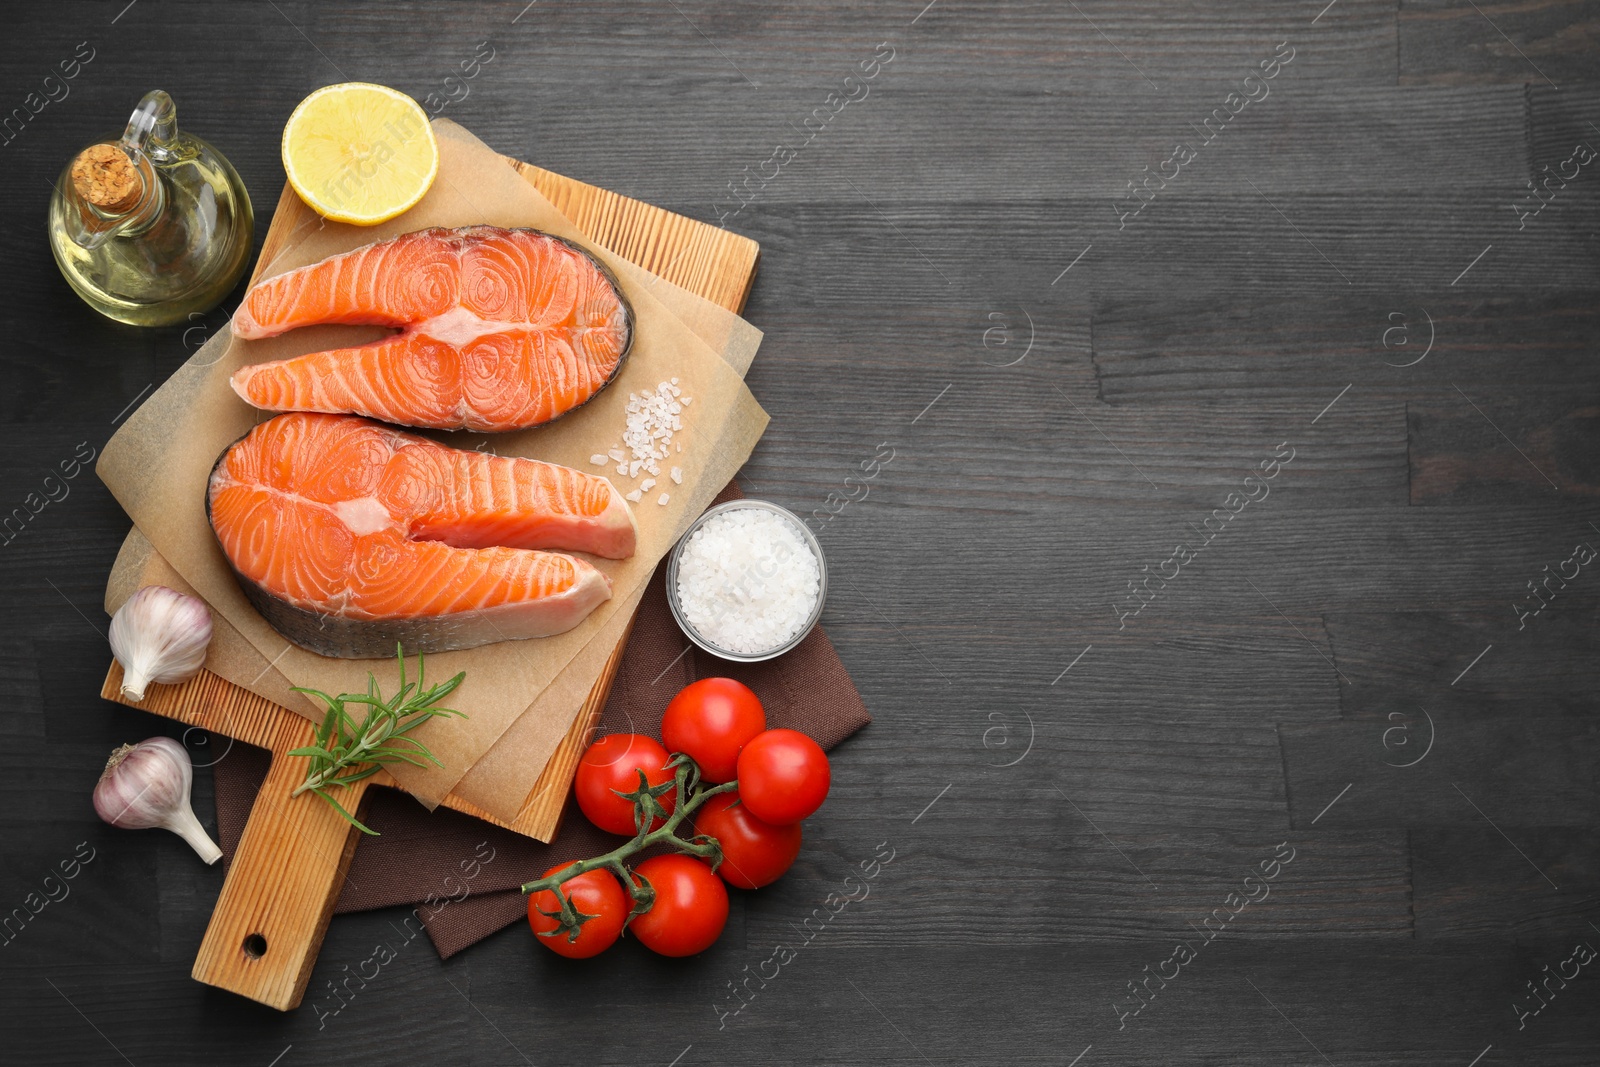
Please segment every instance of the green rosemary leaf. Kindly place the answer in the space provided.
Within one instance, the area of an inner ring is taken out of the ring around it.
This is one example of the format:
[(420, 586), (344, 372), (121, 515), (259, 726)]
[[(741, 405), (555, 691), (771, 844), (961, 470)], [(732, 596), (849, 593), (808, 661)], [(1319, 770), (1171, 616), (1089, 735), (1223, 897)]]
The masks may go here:
[[(427, 745), (420, 744), (409, 737), (399, 737), (403, 744), (383, 744), (381, 750), (394, 759), (405, 758), (409, 761), (426, 760), (434, 766), (443, 766), (427, 748)], [(394, 737), (390, 737), (390, 741), (394, 741)]]
[[(386, 763), (402, 762), (419, 767), (444, 766), (423, 743), (408, 735), (415, 727), (435, 717), (466, 717), (461, 711), (436, 706), (438, 700), (456, 689), (464, 679), (464, 671), (444, 683), (424, 689), (423, 658), (419, 655), (415, 680), (407, 680), (403, 651), (397, 646), (401, 682), (393, 697), (383, 698), (375, 676), (370, 673), (367, 693), (347, 693), (332, 697), (317, 690), (297, 689), (326, 703), (329, 711), (315, 733), (316, 745), (295, 749), (291, 754), (308, 759), (307, 779), (291, 793), (314, 792), (333, 805), (340, 815), (365, 833), (373, 834), (332, 797), (329, 790), (347, 787), (373, 775)], [(359, 723), (351, 711), (359, 704), (365, 710)]]
[(347, 785), (374, 775), (383, 769), (380, 763), (373, 762), (362, 765), (360, 770), (354, 770), (350, 773), (329, 780), (327, 785), (331, 786), (338, 785)]
[[(392, 731), (391, 737), (402, 738), (418, 725), (427, 720), (421, 717), (416, 717), (406, 722)], [(465, 717), (462, 713), (448, 709), (442, 709), (434, 714), (440, 717)]]
[(314, 792), (328, 802), (345, 820), (365, 834), (372, 836), (382, 836), (367, 827), (353, 816), (329, 794), (317, 787)]

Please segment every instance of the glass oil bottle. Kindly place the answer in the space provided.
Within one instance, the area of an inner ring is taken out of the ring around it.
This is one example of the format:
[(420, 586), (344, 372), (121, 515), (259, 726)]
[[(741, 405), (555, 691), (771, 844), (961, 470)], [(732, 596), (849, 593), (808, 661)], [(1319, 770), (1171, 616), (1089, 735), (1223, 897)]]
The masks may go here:
[(65, 279), (92, 308), (109, 317), (133, 325), (154, 326), (173, 324), (216, 306), (233, 288), (248, 264), (253, 236), (253, 211), (245, 186), (230, 163), (205, 141), (177, 129), (175, 104), (165, 91), (155, 90), (141, 100), (120, 140), (99, 142), (82, 150), (61, 174), (50, 203), (48, 226), (53, 253)]

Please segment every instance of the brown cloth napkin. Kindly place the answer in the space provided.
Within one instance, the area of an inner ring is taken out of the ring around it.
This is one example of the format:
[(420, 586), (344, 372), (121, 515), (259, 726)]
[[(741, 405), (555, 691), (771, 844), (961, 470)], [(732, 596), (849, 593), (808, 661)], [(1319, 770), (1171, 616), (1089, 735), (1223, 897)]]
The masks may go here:
[[(547, 845), (443, 807), (431, 813), (399, 790), (375, 789), (364, 822), (382, 836), (361, 838), (335, 909), (337, 914), (412, 903), (441, 957), (446, 958), (526, 916), (526, 901), (518, 887), (556, 864), (609, 851), (620, 840), (591, 826), (570, 800), (558, 837)], [(722, 660), (694, 648), (679, 630), (666, 601), (664, 561), (657, 569), (642, 602), (599, 726), (599, 734), (633, 732), (656, 735), (666, 703), (685, 685), (701, 677), (730, 676), (748, 685), (763, 702), (769, 726), (800, 729), (828, 750), (870, 722), (870, 716), (826, 634), (817, 627), (794, 650), (766, 663), (744, 664)], [(226, 859), (230, 861), (270, 762), (266, 750), (238, 745), (213, 768), (219, 837)], [(732, 482), (712, 504), (744, 496)]]

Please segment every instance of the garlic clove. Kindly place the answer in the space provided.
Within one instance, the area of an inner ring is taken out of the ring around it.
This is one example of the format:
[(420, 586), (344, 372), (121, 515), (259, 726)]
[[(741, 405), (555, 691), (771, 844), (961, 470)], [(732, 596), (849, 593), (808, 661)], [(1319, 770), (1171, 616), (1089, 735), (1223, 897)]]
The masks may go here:
[(142, 587), (119, 608), (111, 622), (109, 635), (112, 652), (125, 671), (120, 693), (133, 701), (143, 701), (149, 683), (170, 684), (185, 681), (197, 674), (204, 662), (213, 629), (209, 608), (200, 600), (161, 585)]
[(110, 825), (126, 829), (162, 827), (182, 836), (209, 865), (223, 854), (196, 819), (189, 800), (194, 768), (185, 748), (169, 737), (157, 736), (135, 745), (124, 745), (112, 752), (92, 795), (97, 815)]

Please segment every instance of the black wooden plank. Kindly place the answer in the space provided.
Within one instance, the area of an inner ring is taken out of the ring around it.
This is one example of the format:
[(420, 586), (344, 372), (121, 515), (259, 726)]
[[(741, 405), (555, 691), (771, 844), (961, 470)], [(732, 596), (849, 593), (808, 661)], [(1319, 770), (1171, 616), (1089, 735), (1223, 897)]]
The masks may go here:
[[(337, 1015), (308, 1008), (284, 1014), (224, 992), (199, 986), (189, 977), (190, 963), (132, 964), (110, 952), (0, 972), (4, 997), (14, 1011), (6, 1031), (8, 1056), (27, 1063), (160, 1063), (194, 1067), (239, 1059), (260, 1064), (329, 1061), (376, 1065), (402, 1057), (425, 1058), (428, 1062), (465, 1067), (470, 1061), (465, 1040), (469, 1026), (484, 1025), (460, 991), (467, 987), (461, 965), (442, 965), (417, 943), (397, 953), (364, 991), (352, 980), (355, 995)], [(404, 916), (396, 910), (347, 920), (332, 927), (314, 983), (345, 977), (343, 966), (361, 964), (385, 936), (394, 947), (402, 940), (389, 926)], [(25, 1028), (14, 1023), (20, 1017), (30, 1021)]]
[[(99, 697), (103, 672), (97, 681), (95, 665), (109, 662), (109, 644), (106, 636), (82, 626), (57, 637), (42, 638), (32, 642), (42, 694), (42, 717), (47, 738), (55, 744), (91, 744), (135, 730), (157, 727), (161, 720)], [(138, 741), (140, 737), (128, 737), (127, 741)]]
[[(830, 563), (848, 573), (861, 592), (853, 597), (848, 581), (830, 587), (829, 608), (841, 621), (858, 616), (920, 628), (942, 654), (955, 654), (961, 637), (996, 625), (1014, 626), (1016, 639), (1052, 643), (1049, 656), (1119, 632), (1112, 602), (1129, 595), (1125, 583), (1155, 571), (1208, 512), (1103, 506), (1090, 511), (1065, 505), (1002, 521), (980, 509), (967, 509), (956, 491), (940, 501), (931, 488), (883, 485), (883, 492), (842, 511), (826, 536)], [(1126, 630), (1136, 630), (1156, 618), (1256, 618), (1299, 619), (1333, 611), (1440, 610), (1488, 616), (1483, 642), (1461, 644), (1458, 671), (1502, 631), (1516, 632), (1517, 620), (1509, 605), (1546, 566), (1560, 563), (1593, 511), (1566, 506), (1330, 509), (1315, 516), (1272, 507), (1274, 495), (1257, 514), (1246, 508)], [(958, 609), (951, 590), (983, 606), (982, 625)], [(806, 511), (809, 501), (778, 495), (778, 500)], [(1331, 672), (1332, 667), (1308, 648), (1307, 655)]]
[[(1545, 864), (1591, 855), (1595, 846), (1591, 834), (1544, 832), (1549, 853), (1515, 840), (1521, 828), (1592, 827), (1600, 817), (1600, 785), (1594, 774), (1596, 734), (1586, 722), (1526, 715), (1510, 720), (1450, 720), (1442, 710), (1435, 718), (1437, 741), (1424, 759), (1416, 751), (1400, 751), (1397, 735), (1383, 736), (1391, 724), (1369, 721), (1284, 727), (1280, 728), (1291, 816), (1296, 829), (1441, 825), (1478, 828), (1487, 840), (1500, 840), (1515, 863), (1519, 844), (1529, 857), (1527, 875), (1537, 881)], [(1414, 727), (1419, 743), (1425, 738), (1420, 723)]]
[(1591, 38), (1592, 6), (1573, 0), (1541, 0), (1537, 3), (1476, 5), (1458, 0), (1419, 0), (1402, 5), (1398, 18), (1400, 80), (1404, 83), (1458, 84), (1481, 83), (1535, 84), (1550, 89), (1593, 78), (1594, 71)]
[[(837, 0), (798, 7), (697, 2), (666, 9), (612, 1), (573, 11), (504, 2), (476, 5), (433, 33), (396, 33), (392, 16), (354, 4), (342, 11), (303, 1), (236, 16), (245, 32), (286, 54), (285, 74), (385, 79), (421, 99), (429, 90), (445, 95), (444, 77), (486, 36), (497, 44), (496, 57), (445, 112), (467, 108), (497, 85), (596, 81), (604, 103), (626, 93), (704, 83), (755, 96), (782, 85), (820, 84), (837, 69), (841, 77), (856, 64), (851, 45), (870, 53), (873, 43), (888, 37), (928, 69), (961, 84), (991, 82), (998, 71), (1020, 86), (1088, 77), (1154, 95), (1171, 82), (1217, 77), (1237, 65), (1254, 66), (1253, 53), (1289, 36), (1320, 49), (1319, 79), (1351, 84), (1392, 83), (1395, 76), (1395, 0), (1347, 0), (1312, 26), (1320, 7), (1309, 2), (1288, 6), (1258, 0), (1232, 5), (1197, 3), (1174, 9), (1155, 0), (1084, 0), (1077, 11), (1039, 0), (984, 5), (948, 0), (880, 11)], [(173, 47), (214, 41), (220, 18), (204, 3), (175, 3), (168, 18), (122, 19), (118, 28), (137, 41), (155, 41), (164, 28)], [(37, 37), (66, 37), (50, 20), (36, 16), (26, 28)], [(394, 42), (392, 48), (373, 49), (376, 38)], [(596, 64), (603, 64), (608, 78), (596, 80)]]
[[(880, 614), (885, 608), (847, 588), (827, 608), (829, 633), (837, 631), (859, 650), (847, 660), (857, 686), (871, 693), (885, 714), (901, 706), (924, 722), (940, 721), (959, 736), (961, 749), (976, 757), (976, 746), (994, 749), (983, 762), (999, 764), (1019, 755), (1030, 735), (1045, 739), (1061, 724), (1262, 728), (1273, 723), (1335, 720), (1340, 714), (1340, 684), (1331, 666), (1332, 648), (1317, 618), (1268, 615), (1202, 620), (1189, 616), (1136, 618), (1121, 632), (1111, 611), (1086, 617), (1043, 614), (990, 635)], [(928, 693), (939, 693), (940, 704), (930, 708), (924, 702)]]
[[(1559, 495), (1591, 497), (1600, 489), (1600, 469), (1592, 443), (1600, 415), (1600, 385), (1574, 386), (1556, 395), (1506, 397), (1503, 392), (1471, 395), (1463, 391), (1452, 404), (1445, 400), (1409, 405), (1407, 410), (1411, 445), (1411, 503), (1430, 505), (1496, 501), (1524, 503)], [(1593, 531), (1581, 525), (1572, 534), (1592, 535)]]
[[(1549, 201), (1547, 211), (1541, 209), (1536, 218), (1552, 225), (1559, 216), (1558, 202), (1584, 190), (1590, 183), (1592, 164), (1584, 161), (1589, 153), (1573, 153), (1580, 144), (1595, 151), (1600, 135), (1594, 125), (1594, 116), (1600, 103), (1600, 89), (1591, 84), (1569, 84), (1565, 90), (1556, 91), (1541, 83), (1530, 84), (1527, 90), (1527, 102), (1530, 167), (1526, 178), (1538, 182), (1540, 198)], [(1517, 191), (1519, 204), (1527, 193), (1526, 185), (1518, 183)], [(1549, 186), (1542, 184), (1548, 178)]]
[[(1588, 972), (1519, 1030), (1512, 1004), (1580, 938), (1600, 946), (1595, 880), (1594, 595), (1580, 576), (1522, 625), (1513, 606), (1592, 522), (1597, 190), (1588, 164), (1527, 220), (1526, 184), (1595, 138), (1593, 4), (1166, 0), (752, 4), (244, 5), (145, 0), (11, 11), (0, 108), (19, 106), (54, 62), (91, 38), (97, 58), (11, 142), (0, 206), (0, 256), (13, 290), (0, 313), (0, 508), (20, 506), (80, 440), (100, 448), (125, 407), (225, 322), (226, 306), (190, 328), (135, 332), (95, 319), (65, 288), (41, 238), (48, 186), (77, 147), (116, 130), (146, 85), (175, 93), (184, 123), (222, 147), (247, 178), (264, 229), (283, 182), (278, 139), (284, 117), (312, 87), (355, 77), (427, 97), (485, 40), (496, 55), (443, 111), (501, 150), (704, 219), (728, 211), (727, 183), (760, 164), (881, 40), (896, 58), (727, 225), (761, 240), (764, 258), (748, 314), (768, 335), (749, 381), (774, 420), (743, 479), (747, 491), (812, 513), (884, 442), (896, 458), (822, 529), (832, 580), (825, 621), (877, 720), (836, 752), (834, 788), (789, 879), (736, 900), (730, 929), (701, 959), (667, 962), (628, 943), (585, 965), (558, 960), (518, 925), (442, 966), (419, 938), (339, 1015), (318, 1018), (319, 991), (396, 934), (402, 909), (336, 919), (304, 1009), (287, 1017), (192, 983), (187, 973), (219, 880), (172, 835), (100, 827), (86, 796), (111, 745), (174, 729), (93, 696), (105, 661), (101, 591), (127, 518), (87, 472), (0, 551), (4, 598), (0, 878), (20, 889), (61, 828), (92, 834), (102, 857), (0, 957), (0, 1059), (34, 1063), (895, 1063), (1593, 1064), (1600, 1038)], [(1287, 836), (1299, 852), (1272, 890), (1122, 1030), (1113, 1006), (1229, 893), (1255, 854)], [(1297, 458), (1154, 602), (1120, 627), (1112, 604), (1206, 519), (1261, 453), (1287, 439)], [(1296, 58), (1123, 229), (1113, 199), (1193, 129), (1281, 41)], [(736, 1017), (731, 992), (884, 840), (898, 859)], [(195, 806), (210, 821), (209, 771), (200, 770)]]
[[(975, 505), (1013, 511), (1112, 500), (1144, 505), (1154, 498), (1206, 514), (1298, 429), (1306, 426), (1340, 389), (1305, 385), (1243, 404), (1222, 405), (1178, 399), (1151, 410), (1102, 403), (1094, 394), (1092, 365), (1078, 345), (1086, 319), (995, 300), (987, 312), (930, 309), (926, 314), (936, 338), (919, 328), (884, 352), (878, 339), (862, 335), (854, 319), (800, 327), (793, 311), (781, 317), (751, 379), (773, 421), (746, 474), (754, 486), (810, 480), (823, 496), (834, 490), (864, 501), (882, 486), (916, 484), (943, 498), (961, 492)], [(1266, 488), (1276, 508), (1400, 503), (1406, 499), (1407, 466), (1404, 407), (1397, 401), (1376, 402), (1365, 392), (1317, 425), (1318, 448), (1306, 448), (1303, 436), (1288, 477), (1275, 478)], [(848, 410), (853, 398), (874, 397), (871, 407), (843, 422), (818, 423), (817, 410)], [(862, 462), (879, 454), (874, 484), (857, 487)]]
[[(1032, 67), (1024, 77), (1046, 77), (1039, 87), (995, 89), (996, 70), (959, 89), (910, 48), (866, 87), (869, 95), (842, 111), (815, 135), (801, 125), (856, 60), (849, 52), (839, 55), (837, 75), (819, 69), (815, 87), (766, 85), (763, 91), (732, 91), (718, 84), (676, 88), (640, 113), (617, 115), (617, 136), (647, 144), (662, 164), (646, 170), (582, 146), (583, 83), (540, 89), (546, 108), (538, 141), (530, 144), (509, 92), (500, 93), (485, 72), (483, 101), (471, 97), (457, 117), (488, 143), (505, 152), (530, 151), (551, 167), (739, 230), (777, 205), (851, 199), (850, 181), (872, 198), (967, 203), (986, 184), (985, 201), (1003, 203), (1080, 196), (1097, 198), (1091, 220), (1117, 230), (1116, 204), (1133, 211), (1128, 185), (1148, 178), (1158, 200), (1136, 220), (1141, 225), (1165, 211), (1164, 199), (1251, 193), (1246, 178), (1267, 191), (1316, 193), (1334, 189), (1392, 195), (1426, 169), (1444, 190), (1500, 190), (1519, 185), (1527, 170), (1526, 104), (1516, 87), (1399, 89), (1384, 81), (1352, 86), (1335, 96), (1320, 92), (1314, 65), (1327, 58), (1316, 42), (1296, 39), (1297, 58), (1266, 86), (1249, 90), (1258, 99), (1233, 117), (1224, 103), (1259, 62), (1274, 55), (1275, 40), (1247, 47), (1167, 91), (1156, 93), (1116, 57), (1125, 79), (1089, 59), (1068, 79)], [(956, 93), (981, 124), (950, 122), (940, 93)], [(896, 160), (882, 195), (861, 180)], [(1180, 143), (1197, 156), (1179, 171), (1168, 161)], [(718, 142), (708, 150), (701, 145), (709, 115), (715, 115)], [(795, 153), (781, 168), (770, 160), (779, 145)], [(871, 56), (871, 38), (858, 53)]]
[(1070, 267), (1060, 284), (1128, 297), (1155, 298), (1177, 291), (1222, 302), (1243, 291), (1270, 290), (1291, 298), (1348, 290), (1381, 293), (1389, 304), (1397, 291), (1452, 288), (1465, 293), (1532, 293), (1558, 283), (1562, 289), (1592, 286), (1598, 278), (1593, 250), (1584, 236), (1600, 217), (1600, 198), (1574, 196), (1561, 212), (1562, 225), (1519, 233), (1503, 192), (1397, 192), (1388, 196), (1294, 193), (1259, 183), (1259, 194), (1243, 184), (1222, 194), (1158, 200), (1122, 231), (1109, 199), (1030, 201), (997, 205), (898, 200), (889, 180), (857, 184), (867, 199), (851, 197), (842, 181), (837, 201), (824, 205), (768, 205), (740, 229), (764, 244), (763, 285), (793, 293), (801, 305), (893, 302), (926, 303), (958, 301), (966, 288), (1005, 279), (1019, 295), (1044, 291)]
[[(1032, 751), (1021, 760), (1029, 730), (1022, 708), (1012, 701), (974, 699), (943, 687), (936, 675), (898, 693), (882, 690), (874, 673), (863, 669), (861, 690), (891, 725), (890, 731), (869, 732), (849, 743), (853, 770), (835, 779), (834, 795), (865, 804), (880, 818), (912, 820), (950, 785), (922, 822), (937, 821), (947, 813), (1004, 815), (1011, 800), (993, 792), (1009, 779), (1043, 774), (1107, 832), (1151, 831), (1175, 827), (1275, 829), (1286, 826), (1278, 737), (1271, 726), (1208, 726), (1196, 722), (1118, 723), (1112, 715), (1079, 717), (1068, 708), (1068, 693), (1055, 697), (1058, 710), (1033, 712), (1036, 727)], [(900, 736), (906, 730), (928, 739), (910, 767)], [(1010, 775), (999, 774), (1007, 762), (1028, 770)], [(901, 678), (913, 671), (901, 658)], [(997, 726), (1009, 731), (1003, 744)]]
[[(1017, 811), (1004, 832), (952, 793), (913, 827), (904, 819), (892, 833), (879, 820), (831, 820), (809, 839), (803, 863), (781, 882), (747, 897), (746, 928), (754, 946), (781, 941), (831, 893), (858, 898), (826, 920), (828, 943), (837, 947), (1062, 944), (1108, 939), (1164, 940), (1190, 922), (1198, 926), (1236, 890), (1259, 897), (1226, 921), (1230, 939), (1411, 937), (1410, 878), (1405, 834), (1396, 831), (1306, 835), (1280, 830), (1249, 833), (1126, 833), (1105, 827), (1115, 814), (1085, 811), (1091, 787), (1071, 782), (1063, 793), (1020, 786), (1005, 793)], [(863, 886), (859, 858), (871, 856), (884, 835), (893, 835), (898, 853), (881, 878)], [(1288, 837), (1294, 861), (1264, 890), (1257, 867)], [(973, 902), (995, 891), (995, 874), (1003, 871), (1005, 907), (982, 919), (973, 914)], [(1246, 873), (1257, 877), (1246, 890), (1239, 883)], [(1207, 929), (1220, 929), (1225, 919), (1219, 914)]]
[[(1399, 728), (1389, 736), (1392, 763), (1403, 763), (1420, 754), (1430, 733), (1422, 708), (1441, 719), (1507, 719), (1523, 715), (1592, 717), (1600, 678), (1600, 660), (1593, 618), (1594, 596), (1584, 599), (1576, 589), (1536, 615), (1527, 589), (1508, 589), (1504, 608), (1494, 615), (1462, 615), (1436, 611), (1372, 613), (1331, 612), (1324, 617), (1336, 664), (1353, 683), (1341, 689), (1342, 710), (1348, 716)], [(1486, 654), (1465, 671), (1474, 655), (1492, 645)]]
[[(1318, 1050), (1335, 1063), (1463, 1065), (1493, 1043), (1499, 1055), (1564, 1066), (1586, 1064), (1597, 1023), (1585, 1006), (1594, 982), (1586, 977), (1520, 1032), (1508, 1005), (1543, 963), (1564, 960), (1575, 937), (1542, 939), (1517, 950), (1503, 944), (1473, 947), (1375, 943), (1320, 944), (1313, 954), (1287, 957), (1280, 947), (1261, 943), (1213, 944), (1163, 990), (1150, 980), (1157, 997), (1119, 1030), (1115, 1005), (1133, 1004), (1127, 985), (1168, 959), (1181, 927), (1159, 948), (1123, 944), (993, 949), (963, 946), (910, 951), (832, 948), (819, 936), (765, 983), (751, 979), (752, 998), (738, 1015), (728, 1014), (729, 983), (742, 980), (773, 955), (770, 948), (721, 955), (686, 979), (653, 960), (645, 969), (657, 982), (648, 991), (613, 983), (605, 965), (575, 973), (536, 959), (534, 978), (570, 980), (574, 999), (603, 1001), (615, 1012), (613, 1024), (597, 1037), (553, 1004), (525, 998), (521, 983), (476, 983), (483, 1007), (517, 1044), (538, 1039), (558, 1048), (594, 1044), (596, 1062), (624, 1062), (622, 1052), (666, 1062), (678, 1054), (712, 1064), (792, 1059), (796, 1040), (806, 1041), (805, 1058), (828, 1062), (914, 1064), (977, 1057), (1028, 1063), (1115, 1063), (1322, 1063)], [(474, 968), (519, 969), (525, 965), (523, 938), (505, 934), (483, 948)], [(1051, 976), (1021, 991), (1015, 973)], [(1416, 1013), (1394, 1011), (1396, 989)], [(720, 988), (721, 999), (707, 994), (701, 983)], [(479, 1046), (488, 1057), (498, 1054), (488, 1041)], [(648, 1023), (634, 1009), (650, 1007)]]
[(10, 743), (17, 743), (25, 738), (30, 742), (42, 739), (46, 732), (47, 724), (41, 709), (40, 677), (37, 670), (31, 642), (20, 639), (0, 640), (0, 685), (10, 698), (8, 714), (0, 717), (0, 734), (6, 737)]
[[(1166, 402), (1315, 395), (1330, 397), (1349, 384), (1354, 396), (1447, 402), (1471, 412), (1460, 393), (1475, 399), (1594, 390), (1600, 383), (1595, 339), (1600, 317), (1592, 303), (1560, 289), (1525, 295), (1455, 295), (1443, 286), (1379, 294), (1334, 294), (1291, 300), (1272, 293), (1228, 301), (1175, 298), (1151, 302), (1112, 298), (1097, 300), (1093, 316), (1094, 363), (1101, 394), (1109, 403)], [(1515, 360), (1519, 373), (1507, 376), (1506, 361)]]
[[(185, 851), (195, 866), (204, 866), (184, 842), (163, 830), (121, 831), (90, 821), (69, 817), (87, 806), (92, 779), (81, 788), (79, 803), (46, 818), (7, 827), (5, 862), (0, 873), (0, 946), (7, 967), (41, 969), (61, 960), (60, 945), (76, 940), (79, 931), (95, 930), (95, 954), (107, 960), (120, 959), (132, 966), (156, 961), (162, 936), (156, 907), (161, 891), (157, 861), (175, 846)], [(170, 837), (170, 843), (150, 840), (159, 834)]]
[(1503, 838), (1481, 834), (1479, 826), (1413, 826), (1409, 831), (1417, 938), (1430, 940), (1461, 938), (1518, 940), (1574, 938), (1595, 943), (1586, 922), (1595, 919), (1594, 885), (1600, 870), (1600, 848), (1573, 848), (1568, 830), (1524, 827), (1516, 835), (1517, 845), (1532, 855), (1551, 858), (1540, 865), (1559, 889), (1553, 887), (1506, 848)]

